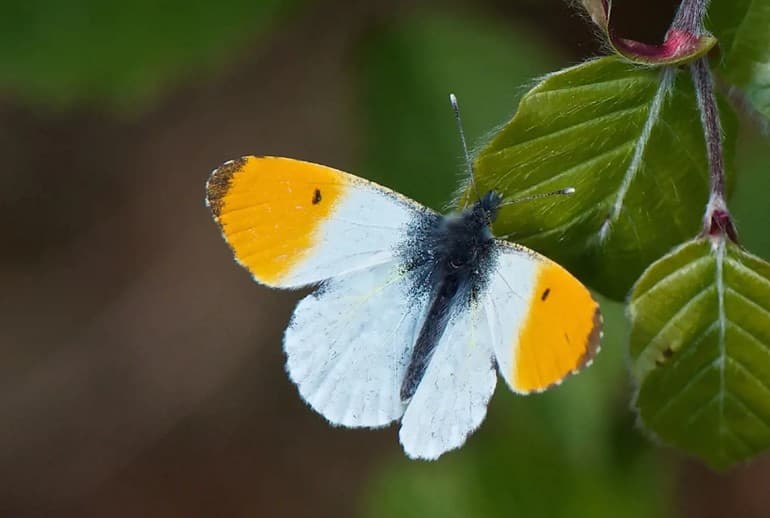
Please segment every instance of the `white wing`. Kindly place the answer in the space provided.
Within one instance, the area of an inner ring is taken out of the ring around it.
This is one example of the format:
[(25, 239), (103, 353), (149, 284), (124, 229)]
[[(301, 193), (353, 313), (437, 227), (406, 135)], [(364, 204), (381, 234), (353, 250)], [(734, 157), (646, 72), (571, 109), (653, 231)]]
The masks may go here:
[(540, 392), (560, 382), (569, 374), (578, 370), (592, 359), (598, 349), (601, 332), (601, 318), (598, 305), (591, 296), (590, 291), (561, 266), (545, 257), (524, 247), (498, 241), (498, 260), (487, 285), (485, 307), (497, 363), (501, 374), (511, 389), (518, 393)]
[(512, 386), (510, 373), (515, 365), (517, 352), (515, 346), (521, 328), (524, 324), (533, 296), (534, 285), (538, 267), (538, 260), (512, 247), (504, 246), (499, 249), (496, 267), (490, 274), (484, 306), (492, 339), (497, 364), (503, 378)]
[(295, 288), (394, 260), (411, 224), (434, 213), (425, 207), (384, 187), (341, 171), (317, 164), (280, 157), (245, 157), (228, 163), (213, 171), (207, 185), (207, 204), (239, 263), (252, 273), (255, 280), (273, 287)]
[(459, 447), (464, 443), (468, 435), (480, 425), (486, 414), (487, 405), (495, 387), (497, 378), (494, 368), (492, 341), (483, 308), (474, 303), (468, 308), (459, 310), (451, 317), (446, 329), (439, 341), (424, 375), (403, 416), (399, 437), (407, 455), (413, 458), (435, 459), (445, 452)]
[(400, 388), (427, 305), (425, 298), (419, 299), (410, 292), (412, 287), (407, 276), (398, 270), (398, 263), (390, 263), (329, 280), (319, 290), (302, 300), (297, 307), (284, 339), (288, 373), (309, 405), (332, 423), (352, 427), (374, 427), (383, 426), (402, 416), (405, 407), (400, 398)]

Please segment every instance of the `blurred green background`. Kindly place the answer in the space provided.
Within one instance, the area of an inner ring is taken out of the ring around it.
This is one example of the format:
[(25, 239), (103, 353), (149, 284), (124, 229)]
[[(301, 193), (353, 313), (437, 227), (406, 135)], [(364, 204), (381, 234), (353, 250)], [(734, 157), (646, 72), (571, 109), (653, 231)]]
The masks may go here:
[[(368, 176), (433, 207), (446, 208), (462, 176), (462, 153), (446, 96), (457, 93), (468, 138), (476, 145), (514, 112), (516, 100), (539, 75), (575, 63), (600, 51), (591, 27), (564, 2), (531, 0), (462, 2), (243, 0), (107, 3), (93, 0), (0, 2), (0, 236), (0, 516), (180, 516), (551, 517), (768, 516), (770, 464), (766, 458), (720, 475), (648, 441), (635, 425), (626, 362), (623, 306), (604, 302), (606, 330), (602, 351), (592, 367), (548, 393), (524, 398), (511, 395), (501, 382), (482, 428), (460, 449), (431, 464), (405, 460), (394, 428), (375, 431), (333, 429), (303, 404), (284, 373), (280, 339), (297, 295), (259, 288), (233, 261), (203, 205), (203, 186), (209, 171), (227, 159), (250, 153), (285, 155), (323, 163)], [(745, 246), (769, 260), (770, 147), (746, 129), (739, 143), (737, 188), (732, 204)], [(615, 19), (622, 34), (648, 41), (659, 41), (678, 2), (615, 2)]]

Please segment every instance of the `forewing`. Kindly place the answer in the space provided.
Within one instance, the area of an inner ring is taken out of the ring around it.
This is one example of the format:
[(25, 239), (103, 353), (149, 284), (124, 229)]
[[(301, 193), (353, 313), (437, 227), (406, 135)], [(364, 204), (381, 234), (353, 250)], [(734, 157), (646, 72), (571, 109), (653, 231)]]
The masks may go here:
[(497, 362), (501, 374), (513, 391), (520, 393), (542, 391), (559, 382), (569, 374), (575, 372), (588, 363), (598, 351), (602, 324), (599, 306), (585, 286), (558, 264), (526, 248), (500, 241), (497, 264), (487, 288), (485, 306)]
[(406, 454), (412, 458), (435, 459), (447, 451), (460, 447), (465, 441), (468, 435), (480, 425), (486, 414), (487, 405), (496, 385), (491, 337), (483, 308), (474, 302), (470, 306), (460, 307), (456, 309), (438, 343), (428, 366), (403, 416), (399, 436)]
[(409, 276), (402, 272), (398, 263), (388, 263), (329, 280), (317, 291), (300, 302), (286, 331), (284, 341), (289, 376), (297, 385), (304, 400), (333, 424), (351, 427), (374, 427), (383, 426), (402, 416), (405, 407), (400, 398), (400, 388), (427, 305), (426, 297), (414, 294)]
[(274, 287), (291, 288), (314, 283), (339, 275), (392, 261), (410, 223), (431, 213), (428, 209), (386, 188), (338, 170), (312, 163), (280, 157), (245, 157), (227, 163), (213, 171), (207, 184), (207, 204), (239, 263), (249, 270), (257, 281)]

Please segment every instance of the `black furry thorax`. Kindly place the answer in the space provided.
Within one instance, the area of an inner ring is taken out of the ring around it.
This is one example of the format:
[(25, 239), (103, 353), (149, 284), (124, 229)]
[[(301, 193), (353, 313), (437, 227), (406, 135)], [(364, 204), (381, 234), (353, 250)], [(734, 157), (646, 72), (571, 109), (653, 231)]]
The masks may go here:
[(409, 229), (409, 238), (401, 251), (406, 269), (415, 275), (415, 288), (419, 293), (426, 289), (434, 289), (441, 280), (448, 277), (455, 277), (463, 284), (471, 283), (471, 287), (479, 282), (489, 269), (489, 253), (494, 240), (490, 228), (496, 217), (501, 198), (495, 191), (490, 191), (474, 204), (460, 211), (442, 215), (434, 214)]

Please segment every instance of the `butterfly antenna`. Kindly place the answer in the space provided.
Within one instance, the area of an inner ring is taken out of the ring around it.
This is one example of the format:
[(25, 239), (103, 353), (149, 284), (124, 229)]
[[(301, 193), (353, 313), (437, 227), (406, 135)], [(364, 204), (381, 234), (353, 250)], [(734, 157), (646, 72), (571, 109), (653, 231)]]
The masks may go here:
[(519, 198), (514, 199), (504, 203), (500, 204), (500, 207), (516, 204), (522, 202), (554, 196), (566, 195), (570, 195), (576, 192), (574, 187), (568, 187), (561, 189), (545, 193), (536, 194)]
[[(504, 203), (500, 204), (500, 207), (516, 204), (522, 202), (554, 196), (569, 195), (576, 193), (574, 186), (565, 188), (545, 193), (536, 194), (514, 199)], [(499, 239), (506, 240), (516, 235), (516, 232), (500, 236), (495, 236)]]
[(462, 123), (457, 99), (454, 93), (450, 93), (449, 99), (454, 113), (463, 150), (466, 166), (468, 176), (469, 175), (471, 187), (476, 198), (478, 201), (480, 199), (475, 183), (472, 163), (468, 149)]

